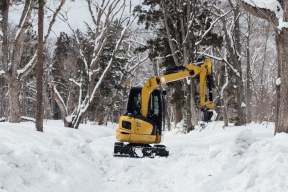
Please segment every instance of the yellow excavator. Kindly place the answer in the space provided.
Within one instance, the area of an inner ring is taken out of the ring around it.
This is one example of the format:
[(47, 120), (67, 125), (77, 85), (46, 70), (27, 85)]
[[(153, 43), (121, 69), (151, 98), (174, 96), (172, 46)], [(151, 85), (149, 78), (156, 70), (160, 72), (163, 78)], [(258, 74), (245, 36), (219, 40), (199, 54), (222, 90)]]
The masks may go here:
[[(137, 158), (144, 157), (151, 157), (160, 156), (165, 157), (169, 156), (169, 152), (164, 145), (156, 145), (152, 146), (149, 144), (159, 144), (161, 141), (161, 136), (165, 126), (165, 111), (163, 94), (164, 96), (166, 92), (155, 89), (161, 85), (188, 77), (193, 77), (200, 76), (200, 99), (201, 109), (203, 112), (203, 121), (208, 122), (211, 120), (213, 113), (210, 109), (214, 106), (212, 95), (212, 74), (211, 59), (206, 59), (204, 63), (201, 66), (191, 65), (178, 66), (168, 69), (168, 74), (152, 78), (147, 81), (143, 87), (131, 87), (127, 107), (127, 113), (119, 118), (119, 127), (116, 131), (116, 139), (120, 142), (116, 142), (114, 146), (114, 156), (129, 157), (133, 157)], [(205, 93), (206, 91), (206, 82), (209, 90), (209, 100), (207, 101)]]

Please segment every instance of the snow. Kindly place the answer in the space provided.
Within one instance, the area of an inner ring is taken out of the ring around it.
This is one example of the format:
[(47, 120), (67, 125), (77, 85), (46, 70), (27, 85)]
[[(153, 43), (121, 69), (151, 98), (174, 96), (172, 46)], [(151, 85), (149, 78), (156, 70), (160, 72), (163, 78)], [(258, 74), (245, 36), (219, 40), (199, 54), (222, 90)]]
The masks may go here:
[(281, 82), (281, 78), (280, 77), (276, 79), (276, 85), (279, 86), (280, 86)]
[(5, 73), (5, 71), (4, 70), (0, 70), (0, 75)]
[(283, 10), (280, 4), (277, 0), (241, 0), (244, 2), (255, 7), (255, 6), (260, 8), (267, 9), (275, 13), (276, 17), (279, 19), (279, 23), (278, 28), (279, 29), (281, 30), (283, 27), (288, 28), (288, 22), (283, 22)]
[(243, 101), (241, 104), (241, 107), (246, 107), (246, 105)]
[(21, 116), (21, 119), (28, 120), (29, 121), (36, 122), (35, 118), (25, 116)]
[(211, 118), (211, 121), (215, 121), (218, 115), (216, 111), (214, 110), (212, 110), (213, 114)]
[(0, 119), (0, 123), (2, 121), (6, 121), (6, 117), (1, 117)]
[(19, 70), (17, 70), (17, 72), (18, 76), (22, 74), (30, 68), (33, 64), (37, 57), (37, 49), (33, 56), (31, 60), (26, 64), (28, 65), (23, 66), (25, 67)]
[(72, 120), (74, 116), (75, 115), (69, 115), (66, 117), (65, 118), (67, 122), (72, 122)]
[(116, 141), (115, 132), (117, 125), (110, 123), (108, 127), (96, 125), (81, 124), (79, 129), (64, 128), (62, 121), (47, 121), (44, 125), (44, 133), (35, 131), (35, 123), (25, 122), (18, 124), (0, 123), (0, 191), (20, 192), (63, 192), (116, 191), (121, 192), (128, 191), (160, 191), (190, 191), (205, 192), (252, 191), (271, 192), (286, 191), (288, 184), (287, 180), (288, 166), (285, 161), (288, 157), (288, 135), (283, 133), (273, 136), (274, 130), (274, 123), (269, 123), (266, 129), (266, 122), (260, 125), (252, 123), (246, 126), (235, 127), (231, 124), (223, 130), (223, 122), (213, 122), (200, 132), (198, 127), (187, 135), (173, 132), (166, 132), (162, 143), (168, 147), (171, 155), (167, 158), (156, 157), (152, 159), (146, 158), (140, 159), (113, 157), (113, 146)]

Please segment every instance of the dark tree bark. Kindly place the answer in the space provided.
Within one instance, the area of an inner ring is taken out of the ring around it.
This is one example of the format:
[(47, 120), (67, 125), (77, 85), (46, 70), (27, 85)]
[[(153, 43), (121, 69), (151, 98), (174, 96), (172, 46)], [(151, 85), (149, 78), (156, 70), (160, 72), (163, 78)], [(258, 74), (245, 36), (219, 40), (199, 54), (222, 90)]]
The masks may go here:
[(20, 81), (18, 79), (14, 79), (14, 81), (10, 81), (8, 82), (9, 98), (10, 115), (9, 122), (13, 123), (17, 123), (21, 122), (21, 111), (19, 97), (19, 85)]
[(247, 123), (251, 123), (251, 100), (252, 96), (251, 83), (251, 75), (250, 58), (250, 41), (251, 23), (251, 19), (249, 14), (247, 17), (248, 30), (246, 39), (247, 41), (246, 60), (247, 58), (247, 70), (246, 74), (247, 78), (246, 83), (246, 113), (247, 117), (246, 119)]
[(39, 3), (38, 18), (38, 36), (37, 57), (36, 76), (36, 88), (37, 92), (36, 99), (36, 127), (37, 131), (43, 132), (43, 84), (43, 25), (44, 19), (43, 21), (44, 15), (44, 0), (39, 0), (38, 3)]
[(9, 0), (3, 0), (1, 4), (1, 10), (3, 17), (1, 22), (1, 26), (3, 35), (2, 44), (2, 64), (4, 71), (7, 71), (8, 69), (8, 22), (9, 4)]

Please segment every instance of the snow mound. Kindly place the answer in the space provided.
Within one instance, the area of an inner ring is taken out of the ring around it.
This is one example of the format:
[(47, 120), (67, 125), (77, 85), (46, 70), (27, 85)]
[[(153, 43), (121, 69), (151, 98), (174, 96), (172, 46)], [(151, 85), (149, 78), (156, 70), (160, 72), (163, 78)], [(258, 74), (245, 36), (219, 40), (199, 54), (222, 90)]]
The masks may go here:
[[(269, 123), (267, 129), (265, 125), (250, 124), (240, 127), (229, 126), (223, 129), (223, 122), (212, 123), (199, 133), (199, 127), (187, 134), (165, 134), (165, 139), (162, 144), (169, 148), (169, 158), (129, 158), (113, 157), (113, 146), (116, 141), (115, 136), (116, 126), (107, 127), (103, 126), (81, 125), (78, 130), (63, 127), (63, 122), (49, 121), (44, 126), (44, 133), (35, 132), (34, 123), (28, 122), (17, 125), (6, 123), (0, 125), (0, 192), (85, 192), (96, 191), (141, 192), (145, 191), (166, 192), (180, 191), (215, 192), (227, 192), (242, 191), (253, 192), (258, 191), (265, 192), (286, 191), (288, 187), (288, 166), (285, 162), (288, 157), (288, 134), (280, 134), (273, 138), (274, 125)], [(136, 151), (141, 157), (141, 151)]]
[(233, 157), (239, 155), (241, 155), (240, 156), (244, 154), (250, 146), (256, 140), (255, 137), (251, 131), (246, 129), (241, 131), (235, 136), (233, 138), (229, 139), (225, 142), (221, 144), (215, 145), (216, 146), (212, 145), (209, 148), (209, 157), (212, 158), (218, 155), (219, 154), (221, 154), (224, 159), (229, 157)]
[(272, 140), (266, 138), (256, 139), (253, 133), (249, 130), (245, 130), (240, 132), (235, 138), (220, 145), (210, 146), (209, 151), (209, 156), (211, 159), (210, 165), (217, 163), (221, 171), (217, 170), (215, 174), (220, 178), (225, 181), (225, 184), (219, 187), (219, 191), (262, 191), (260, 192), (285, 191), (288, 187), (288, 181), (286, 176), (288, 172), (288, 165), (284, 163), (288, 156), (288, 150), (287, 145), (279, 145), (274, 143), (278, 143), (280, 138), (282, 144), (284, 140), (288, 140), (288, 134), (279, 134)]

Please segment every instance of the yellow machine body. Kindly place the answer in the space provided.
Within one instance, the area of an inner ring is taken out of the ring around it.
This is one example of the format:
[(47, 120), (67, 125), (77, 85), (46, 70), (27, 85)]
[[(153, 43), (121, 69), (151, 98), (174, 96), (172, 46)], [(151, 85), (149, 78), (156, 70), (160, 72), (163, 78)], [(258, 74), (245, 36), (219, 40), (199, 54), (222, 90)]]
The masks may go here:
[[(161, 141), (161, 134), (160, 136), (158, 132), (156, 135), (151, 135), (151, 133), (153, 129), (153, 125), (147, 122), (133, 117), (125, 116), (121, 116), (119, 122), (119, 127), (116, 131), (116, 137), (118, 141), (127, 142), (138, 143), (147, 144), (160, 143)], [(123, 121), (126, 122), (130, 122), (131, 124), (131, 129), (124, 128), (122, 125), (123, 125)]]
[[(149, 116), (148, 114), (150, 109), (149, 106), (151, 102), (151, 95), (155, 89), (159, 86), (170, 82), (175, 81), (188, 77), (193, 77), (200, 76), (200, 99), (201, 109), (211, 109), (215, 104), (211, 101), (206, 101), (206, 95), (205, 97), (207, 75), (211, 75), (212, 71), (211, 66), (211, 59), (206, 59), (204, 63), (200, 66), (190, 65), (185, 65), (185, 71), (177, 72), (170, 74), (156, 77), (149, 79), (141, 89), (141, 104), (139, 103), (141, 107), (140, 115), (133, 115), (128, 112), (126, 116), (121, 116), (119, 122), (119, 127), (116, 131), (116, 139), (121, 142), (125, 142), (141, 144), (146, 144), (161, 143), (161, 127), (156, 125), (157, 129), (155, 131), (155, 124), (149, 120)], [(165, 101), (160, 101), (159, 100), (160, 104)], [(130, 101), (128, 101), (128, 106)]]

